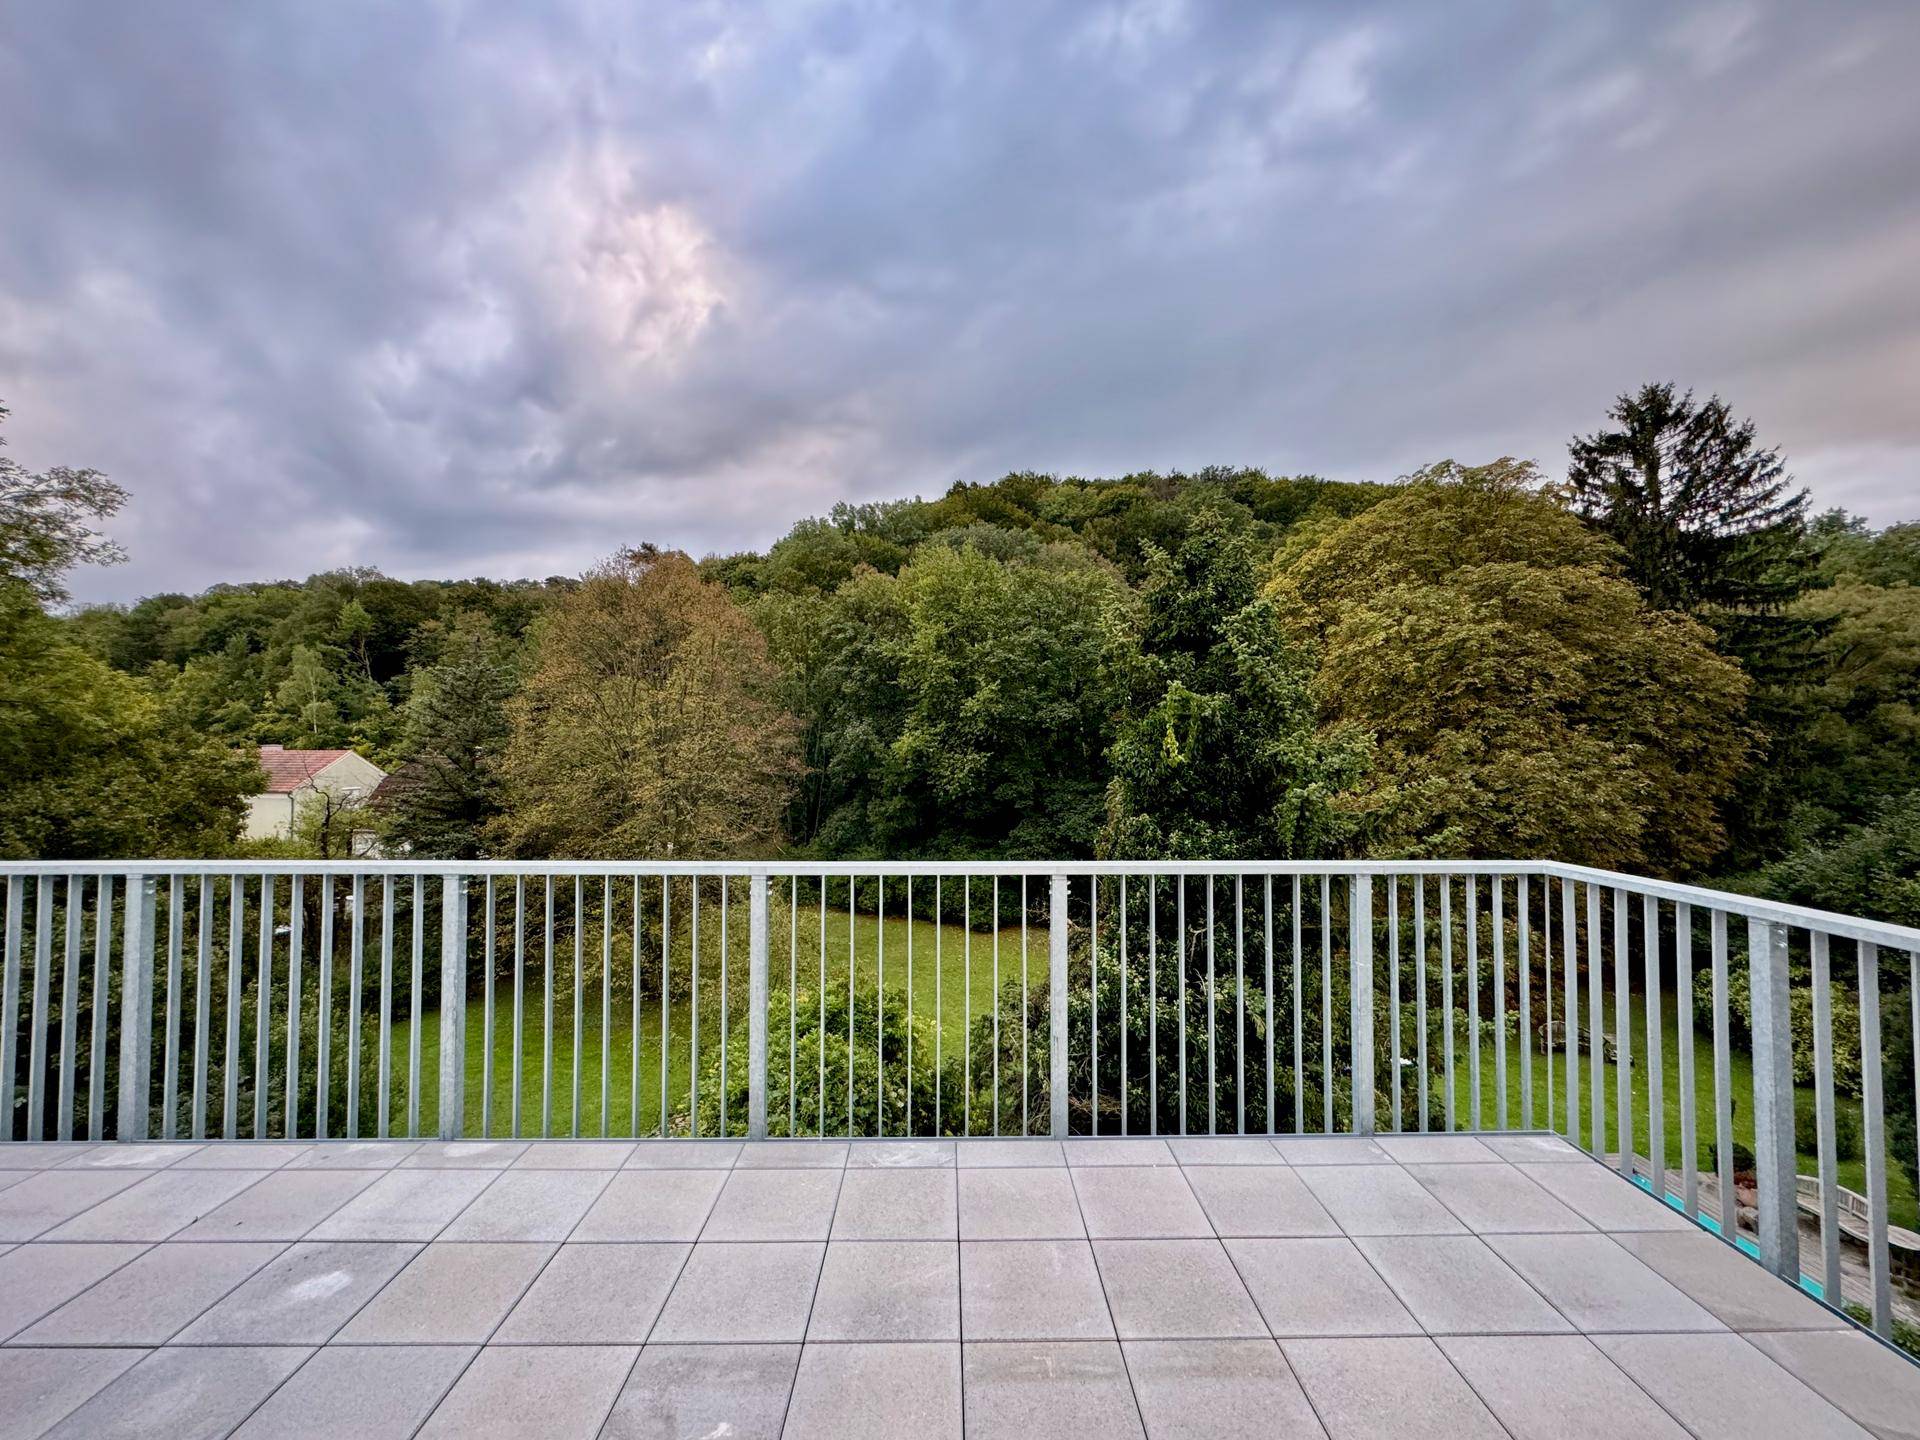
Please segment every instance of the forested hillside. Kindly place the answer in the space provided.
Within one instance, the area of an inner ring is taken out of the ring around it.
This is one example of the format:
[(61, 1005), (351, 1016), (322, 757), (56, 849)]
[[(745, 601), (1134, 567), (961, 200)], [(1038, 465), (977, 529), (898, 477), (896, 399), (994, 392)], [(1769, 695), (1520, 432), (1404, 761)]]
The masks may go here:
[(98, 535), (121, 495), (104, 476), (6, 466), (0, 536), (0, 739), (25, 760), (0, 778), (0, 855), (232, 852), (255, 743), (354, 748), (395, 774), (372, 822), (413, 855), (807, 855), (825, 857), (1540, 855), (1658, 873), (1724, 876), (1808, 903), (1920, 922), (1920, 524), (1875, 531), (1838, 511), (1812, 516), (1780, 459), (1722, 404), (1653, 385), (1620, 400), (1571, 448), (1567, 481), (1551, 484), (1528, 462), (1442, 463), (1387, 484), (1347, 484), (1238, 469), (1094, 479), (1018, 474), (925, 499), (836, 507), (759, 553), (692, 558), (633, 542), (586, 577), (402, 582), (360, 569), (67, 611), (60, 577), (79, 560), (107, 558)]

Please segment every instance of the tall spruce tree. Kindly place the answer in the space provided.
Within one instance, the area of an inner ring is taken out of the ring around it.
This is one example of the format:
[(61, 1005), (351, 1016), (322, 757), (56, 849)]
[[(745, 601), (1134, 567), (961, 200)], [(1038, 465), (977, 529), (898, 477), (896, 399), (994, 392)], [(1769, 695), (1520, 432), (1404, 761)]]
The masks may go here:
[(487, 854), (487, 828), (503, 811), (503, 786), (497, 767), (511, 732), (506, 706), (515, 689), (515, 677), (493, 636), (482, 629), (464, 627), (457, 632), (442, 663), (420, 675), (408, 707), (408, 756), (388, 782), (381, 801), (386, 844), (420, 858), (475, 859)]
[(1608, 413), (1615, 427), (1572, 440), (1568, 482), (1573, 508), (1621, 547), (1626, 573), (1655, 608), (1683, 612), (1714, 627), (1723, 650), (1740, 660), (1762, 685), (1797, 671), (1814, 634), (1804, 621), (1784, 615), (1785, 607), (1816, 581), (1818, 557), (1807, 536), (1806, 491), (1795, 488), (1777, 449), (1758, 446), (1752, 420), (1735, 420), (1728, 405), (1715, 394), (1703, 403), (1663, 382), (1620, 397)]

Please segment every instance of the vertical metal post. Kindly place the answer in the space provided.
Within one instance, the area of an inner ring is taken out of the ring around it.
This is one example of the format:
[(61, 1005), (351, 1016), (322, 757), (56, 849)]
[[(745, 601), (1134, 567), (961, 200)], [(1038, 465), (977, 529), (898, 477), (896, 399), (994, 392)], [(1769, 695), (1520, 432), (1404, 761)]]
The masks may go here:
[(1823, 1292), (1830, 1297), (1843, 1296), (1838, 1206), (1831, 1003), (1830, 947), (1828, 934), (1817, 930), (1810, 933), (1816, 1100), (1816, 1137), (1820, 1208)]
[(150, 1131), (150, 1061), (151, 1057), (156, 879), (151, 875), (128, 878), (123, 933), (123, 974), (119, 1097), (117, 1137), (122, 1141), (148, 1138)]
[(750, 982), (749, 1037), (749, 1100), (748, 1133), (750, 1139), (764, 1139), (767, 1133), (767, 1087), (769, 979), (769, 876), (764, 872), (756, 872), (750, 877), (749, 946)]
[(1710, 958), (1711, 970), (1715, 1156), (1722, 1236), (1732, 1241), (1738, 1234), (1738, 1209), (1734, 1191), (1734, 1175), (1731, 1149), (1733, 1141), (1728, 955), (1728, 917), (1725, 911), (1715, 910), (1710, 913)]
[(1068, 876), (1056, 873), (1051, 876), (1049, 910), (1050, 1133), (1057, 1138), (1066, 1137), (1068, 1120), (1067, 1089), (1067, 981), (1068, 935), (1067, 922)]
[(1875, 1333), (1890, 1341), (1892, 1328), (1884, 1116), (1878, 946), (1858, 941), (1861, 1063), (1869, 1234), (1869, 1259), (1872, 1287), (1872, 1320)]
[(1578, 1041), (1579, 1031), (1579, 1007), (1576, 908), (1574, 882), (1562, 880), (1563, 1001), (1563, 1040), (1564, 1046), (1567, 1137), (1577, 1148), (1581, 1142)]
[(1352, 1133), (1370, 1136), (1375, 1131), (1375, 1102), (1373, 996), (1374, 984), (1371, 874), (1357, 874), (1351, 878), (1349, 901), (1350, 933), (1349, 937), (1350, 971), (1352, 1075)]
[(0, 1048), (0, 1095), (7, 1097), (6, 1115), (0, 1118), (0, 1141), (12, 1141), (12, 1103), (17, 1065), (17, 1030), (21, 977), (24, 895), (28, 879), (23, 873), (9, 876), (5, 918), (4, 980), (0, 982)]
[(1748, 918), (1754, 1105), (1754, 1144), (1758, 1183), (1758, 1237), (1761, 1261), (1771, 1272), (1790, 1280), (1798, 1280), (1798, 1251), (1793, 1079), (1787, 934), (1785, 925)]
[[(442, 877), (441, 969), (438, 1135), (441, 1140), (457, 1140), (463, 1134), (466, 1065), (465, 1061), (467, 968), (467, 889), (464, 876), (449, 872)], [(414, 1003), (419, 1000), (417, 983)]]
[(1692, 907), (1684, 901), (1675, 906), (1675, 958), (1677, 977), (1677, 1013), (1678, 1081), (1680, 1089), (1680, 1102), (1683, 1202), (1686, 1213), (1692, 1218), (1699, 1218), (1697, 1162), (1697, 1117), (1694, 1043)]
[(39, 876), (36, 899), (29, 1055), (26, 1136), (27, 1141), (41, 1141), (44, 1131), (46, 1038), (46, 1019), (50, 998), (51, 945), (54, 909), (55, 879), (50, 873)]
[(1615, 1072), (1616, 1114), (1615, 1134), (1619, 1157), (1618, 1172), (1630, 1180), (1634, 1172), (1634, 1123), (1632, 1101), (1632, 1031), (1630, 1005), (1630, 909), (1625, 892), (1616, 888), (1613, 892), (1616, 1068)]
[(1643, 898), (1643, 946), (1647, 1043), (1646, 1055), (1649, 1116), (1648, 1139), (1655, 1195), (1664, 1201), (1668, 1193), (1666, 1186), (1666, 1149), (1664, 1107), (1664, 1022), (1662, 1010), (1661, 971), (1659, 928), (1659, 903), (1655, 897), (1647, 896)]

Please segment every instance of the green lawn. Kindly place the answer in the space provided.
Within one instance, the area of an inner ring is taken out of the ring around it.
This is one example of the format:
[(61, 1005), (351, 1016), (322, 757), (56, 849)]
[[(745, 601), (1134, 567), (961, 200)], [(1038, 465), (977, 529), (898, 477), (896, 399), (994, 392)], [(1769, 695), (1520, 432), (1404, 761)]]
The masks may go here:
[[(555, 986), (550, 1090), (543, 1044), (545, 991), (536, 966), (529, 963), (522, 1015), (520, 1134), (589, 1136), (658, 1133), (660, 1112), (660, 1010), (658, 998), (643, 997), (639, 1019), (639, 1093), (636, 1125), (633, 1080), (635, 1036), (631, 998), (612, 1000), (610, 1023), (603, 1027), (600, 984), (590, 978), (582, 988), (580, 1029), (576, 1038), (571, 980)], [(962, 926), (859, 914), (852, 928), (852, 962), (858, 984), (883, 978), (887, 1001), (905, 1000), (909, 933), (912, 941), (912, 1013), (937, 1025), (943, 1051), (960, 1053), (970, 1001), (974, 1016), (990, 1010), (994, 986), (992, 932), (971, 934), (971, 985), (966, 960), (969, 936)], [(512, 1135), (514, 1058), (511, 977), (496, 980), (490, 1116), (483, 1112), (488, 1048), (484, 1004), (478, 993), (468, 1001), (465, 1134)], [(797, 916), (776, 898), (770, 912), (770, 984), (775, 991), (818, 989), (821, 970), (820, 911), (802, 904)], [(680, 1125), (688, 1112), (694, 1034), (692, 1008), (684, 994), (673, 999), (667, 1025), (668, 1109)], [(718, 925), (703, 918), (698, 1041), (702, 1070), (722, 1039)], [(726, 1018), (727, 1045), (745, 1048), (748, 1037), (747, 930), (743, 911), (730, 920)], [(438, 1128), (438, 1016), (423, 1016), (421, 1123), (423, 1134)], [(828, 909), (824, 963), (828, 987), (844, 987), (848, 980), (849, 928), (846, 910)], [(403, 1019), (392, 1026), (396, 1123), (404, 1126), (404, 1082), (410, 1027)], [(1017, 923), (998, 932), (1001, 983), (1020, 975), (1021, 935)], [(1045, 928), (1030, 928), (1026, 944), (1031, 984), (1044, 983), (1047, 961)], [(744, 1134), (746, 1115), (728, 1113), (728, 1130)], [(578, 1126), (574, 1118), (574, 1068), (579, 1067)], [(769, 1097), (769, 1108), (785, 1107), (785, 1094)], [(606, 1104), (602, 1104), (602, 1065), (606, 1066)], [(782, 1025), (786, 1011), (777, 1009), (772, 1024)]]
[[(1668, 992), (1662, 996), (1662, 1107), (1667, 1165), (1677, 1169), (1681, 1163), (1681, 1113), (1684, 1096), (1679, 1082), (1677, 996)], [(1697, 1164), (1703, 1172), (1711, 1169), (1714, 1132), (1713, 1052), (1711, 1031), (1694, 1030)], [(1644, 996), (1631, 995), (1631, 1084), (1635, 1149), (1647, 1154), (1649, 1075)], [(1731, 1056), (1730, 1075), (1734, 1099), (1733, 1129), (1737, 1143), (1753, 1148), (1752, 1061), (1746, 1052), (1736, 1049)], [(1920, 1206), (1905, 1173), (1891, 1161), (1886, 1169), (1891, 1223), (1913, 1228), (1920, 1225)], [(1503, 1046), (1489, 1039), (1481, 1048), (1481, 1128), (1495, 1129), (1500, 1117), (1496, 1076)], [(1504, 1044), (1508, 1069), (1506, 1123), (1512, 1129), (1523, 1124), (1520, 1085), (1521, 1041), (1515, 1035)], [(1470, 1072), (1463, 1026), (1456, 1054), (1454, 1093), (1461, 1118), (1472, 1114)], [(1607, 1062), (1603, 1066), (1607, 1148), (1618, 1150), (1615, 1128), (1618, 1067)], [(1554, 1109), (1552, 1127), (1566, 1133), (1565, 1055), (1557, 1049), (1553, 1057)], [(1534, 1124), (1547, 1126), (1546, 1058), (1535, 1051), (1533, 1058)], [(1580, 1123), (1583, 1142), (1592, 1148), (1589, 1056), (1580, 1055)], [(1855, 1160), (1837, 1164), (1838, 1184), (1865, 1193), (1865, 1161)], [(1817, 1173), (1813, 1134), (1797, 1134), (1801, 1173)], [(1613, 997), (1610, 987), (1606, 999), (1606, 1033), (1613, 1034)], [(1858, 1101), (1836, 1094), (1836, 1106), (1858, 1105)]]

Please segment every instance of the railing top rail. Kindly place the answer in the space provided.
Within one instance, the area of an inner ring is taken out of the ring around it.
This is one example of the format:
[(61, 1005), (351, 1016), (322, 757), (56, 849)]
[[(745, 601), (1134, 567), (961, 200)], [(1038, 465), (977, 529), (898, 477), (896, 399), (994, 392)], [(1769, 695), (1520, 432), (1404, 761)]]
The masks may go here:
[(783, 878), (972, 877), (987, 879), (1060, 874), (1075, 877), (1248, 875), (1499, 876), (1549, 877), (1597, 885), (1905, 951), (1920, 951), (1920, 930), (1721, 890), (1546, 860), (1303, 860), (1129, 861), (1061, 860), (980, 861), (626, 860), (458, 861), (361, 858), (350, 860), (56, 860), (0, 861), (0, 876), (175, 876), (330, 875), (397, 876), (449, 874), (527, 878), (739, 876), (766, 875)]

